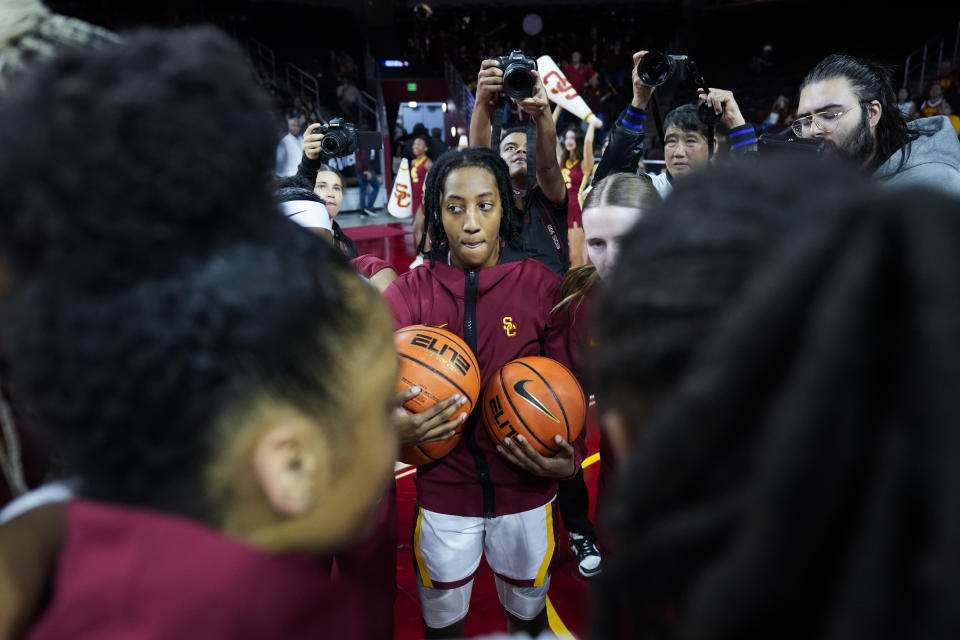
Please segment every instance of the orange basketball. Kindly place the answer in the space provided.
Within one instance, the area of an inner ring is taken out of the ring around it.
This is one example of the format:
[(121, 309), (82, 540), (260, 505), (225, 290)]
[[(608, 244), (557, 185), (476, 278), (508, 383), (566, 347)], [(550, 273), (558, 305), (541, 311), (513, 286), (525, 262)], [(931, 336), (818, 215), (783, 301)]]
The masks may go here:
[(501, 367), (488, 383), (483, 394), (481, 417), (486, 431), (495, 444), (503, 445), (504, 438), (521, 435), (543, 456), (552, 457), (561, 450), (553, 439), (558, 434), (570, 443), (579, 436), (584, 426), (586, 413), (586, 400), (579, 382), (569, 370), (557, 361), (544, 357), (531, 356), (514, 360)]
[[(422, 389), (421, 393), (405, 403), (404, 408), (410, 413), (418, 413), (456, 394), (466, 397), (468, 401), (453, 418), (472, 412), (480, 393), (480, 376), (478, 364), (472, 351), (461, 338), (446, 330), (425, 325), (414, 325), (397, 330), (394, 335), (395, 347), (401, 360), (397, 388), (398, 392), (417, 386)], [(405, 447), (401, 453), (400, 460), (405, 463), (418, 465), (431, 463), (448, 454), (460, 441), (463, 427), (463, 423), (456, 428), (456, 435), (445, 440)]]

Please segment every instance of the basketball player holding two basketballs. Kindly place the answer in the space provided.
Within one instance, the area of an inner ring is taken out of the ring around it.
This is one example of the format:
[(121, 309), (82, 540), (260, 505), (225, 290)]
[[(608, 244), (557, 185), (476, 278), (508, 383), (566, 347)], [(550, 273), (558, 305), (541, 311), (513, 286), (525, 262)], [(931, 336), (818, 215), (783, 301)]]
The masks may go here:
[[(430, 429), (430, 436), (448, 435), (465, 421), (462, 438), (447, 456), (418, 468), (418, 509), (414, 538), (415, 562), (426, 638), (463, 637), (474, 575), (483, 554), (495, 575), (499, 597), (506, 612), (511, 632), (524, 631), (534, 637), (548, 628), (545, 604), (556, 543), (556, 481), (574, 476), (587, 452), (582, 434), (571, 443), (558, 436), (551, 444), (558, 452), (551, 458), (540, 454), (519, 434), (496, 445), (480, 425), (479, 409)], [(501, 263), (505, 248), (520, 246), (520, 222), (514, 204), (508, 166), (494, 150), (473, 147), (444, 154), (427, 175), (424, 200), (425, 222), (432, 249), (427, 252), (428, 263), (401, 276), (383, 294), (394, 311), (396, 328), (427, 324), (459, 335), (475, 354), (483, 387), (499, 368), (518, 357), (547, 356), (569, 367), (565, 326), (554, 326), (550, 312), (559, 299), (561, 277), (533, 258)], [(443, 402), (428, 411), (433, 425), (455, 413)], [(401, 427), (401, 441), (405, 432), (425, 427), (415, 414)]]

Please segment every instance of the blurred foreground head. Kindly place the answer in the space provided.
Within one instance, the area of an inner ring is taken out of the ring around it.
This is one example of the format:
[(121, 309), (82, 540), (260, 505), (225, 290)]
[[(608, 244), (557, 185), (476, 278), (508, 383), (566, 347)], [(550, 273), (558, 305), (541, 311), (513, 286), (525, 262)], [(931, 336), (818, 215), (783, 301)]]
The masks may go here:
[(329, 244), (284, 218), (274, 205), (269, 179), (273, 142), (269, 112), (240, 51), (222, 34), (206, 29), (136, 33), (103, 50), (65, 51), (20, 83), (0, 110), (0, 182), (8, 186), (0, 196), (4, 249), (17, 278), (0, 323), (13, 391), (22, 410), (45, 435), (86, 498), (190, 516), (270, 550), (332, 550), (359, 537), (390, 478), (397, 445), (387, 421), (397, 374), (390, 315), (379, 297)]
[(54, 13), (38, 0), (0, 0), (0, 96), (13, 83), (17, 81), (17, 77), (36, 63), (52, 56), (65, 47), (95, 47), (118, 42), (118, 36), (109, 31), (74, 18)]
[[(643, 218), (624, 240), (623, 254), (600, 313), (600, 377), (606, 426), (623, 434), (624, 458), (617, 498), (607, 523), (616, 549), (597, 587), (595, 637), (627, 637), (656, 628), (676, 638), (813, 637), (953, 637), (959, 620), (953, 605), (960, 590), (960, 519), (954, 505), (960, 485), (960, 436), (955, 423), (960, 411), (960, 297), (960, 220), (957, 202), (928, 191), (881, 191), (836, 168), (814, 162), (766, 166), (764, 173), (720, 166)], [(818, 183), (815, 193), (799, 185)]]
[(18, 277), (30, 272), (77, 263), (77, 268), (66, 269), (70, 278), (126, 279), (128, 270), (161, 272), (167, 265), (166, 255), (175, 247), (184, 255), (208, 250), (212, 243), (253, 235), (272, 205), (268, 179), (274, 144), (267, 99), (253, 82), (243, 52), (224, 35), (210, 29), (190, 29), (164, 34), (148, 31), (127, 35), (124, 42), (91, 49), (66, 49), (17, 78), (0, 107), (0, 178), (7, 187), (0, 192), (0, 259)]

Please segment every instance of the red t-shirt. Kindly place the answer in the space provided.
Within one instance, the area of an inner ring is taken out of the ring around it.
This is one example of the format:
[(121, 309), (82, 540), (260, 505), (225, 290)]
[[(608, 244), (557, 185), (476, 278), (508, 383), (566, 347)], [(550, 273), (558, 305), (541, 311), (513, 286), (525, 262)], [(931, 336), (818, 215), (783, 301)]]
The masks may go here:
[(574, 88), (580, 93), (586, 84), (587, 80), (596, 73), (590, 65), (582, 64), (577, 67), (570, 65), (565, 66), (562, 70), (563, 74)]
[[(470, 271), (440, 263), (415, 269), (401, 276), (388, 287), (383, 295), (393, 310), (396, 328), (419, 324), (441, 327), (470, 342), (464, 327), (472, 328), (483, 388), (499, 367), (518, 357), (544, 355), (570, 367), (565, 323), (551, 319), (551, 310), (558, 300), (561, 277), (537, 260), (529, 258)], [(495, 516), (517, 513), (544, 505), (556, 495), (558, 485), (554, 480), (533, 475), (509, 463), (495, 448), (479, 420), (479, 410), (475, 410), (467, 422), (466, 434), (449, 455), (435, 463), (418, 467), (418, 503), (430, 511), (459, 516), (484, 516), (483, 486), (475, 458), (468, 445), (471, 432), (488, 468), (489, 482), (493, 488)], [(582, 434), (573, 444), (579, 466), (587, 451)], [(467, 307), (475, 308), (475, 317), (468, 317)]]

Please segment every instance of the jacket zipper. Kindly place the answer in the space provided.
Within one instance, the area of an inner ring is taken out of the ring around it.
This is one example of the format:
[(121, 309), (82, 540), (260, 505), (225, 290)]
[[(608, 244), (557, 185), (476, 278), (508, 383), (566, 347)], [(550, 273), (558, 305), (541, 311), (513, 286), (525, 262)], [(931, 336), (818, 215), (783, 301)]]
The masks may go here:
[[(494, 488), (490, 476), (488, 463), (485, 456), (479, 447), (476, 437), (476, 420), (472, 420), (466, 436), (467, 440), (467, 447), (473, 457), (477, 471), (477, 475), (482, 491), (482, 499), (483, 517), (493, 519), (496, 515), (496, 508)], [(478, 294), (479, 269), (467, 269), (465, 273), (464, 310), (463, 336), (476, 357), (477, 349), (476, 305)]]

